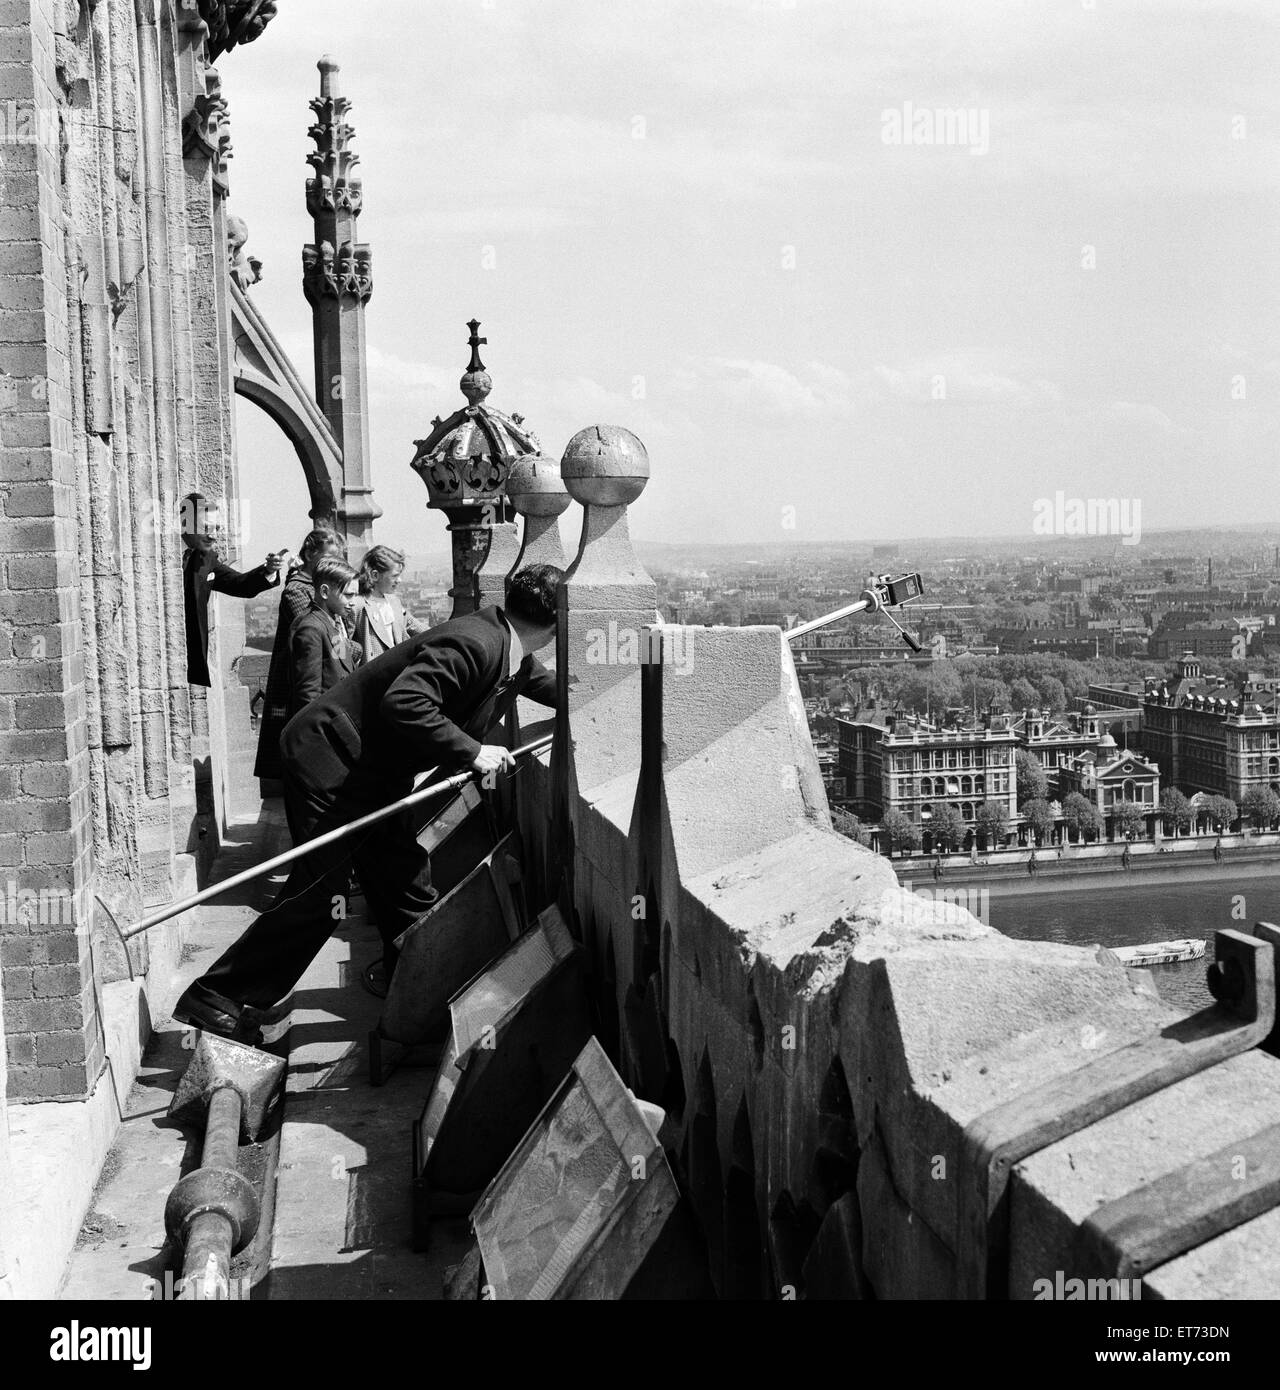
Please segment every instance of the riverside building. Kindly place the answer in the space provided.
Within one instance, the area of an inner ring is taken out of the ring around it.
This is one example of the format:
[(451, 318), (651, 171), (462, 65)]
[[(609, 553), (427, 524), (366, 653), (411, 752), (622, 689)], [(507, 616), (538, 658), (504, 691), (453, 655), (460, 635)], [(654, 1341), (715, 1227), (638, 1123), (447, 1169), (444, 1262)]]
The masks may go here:
[(1204, 678), (1199, 660), (1189, 652), (1179, 659), (1175, 681), (1149, 690), (1143, 703), (1143, 750), (1158, 766), (1162, 779), (1190, 795), (1199, 792), (1224, 796), (1240, 805), (1251, 787), (1263, 786), (1280, 793), (1280, 705), (1274, 683), (1249, 679), (1237, 690), (1221, 678)]

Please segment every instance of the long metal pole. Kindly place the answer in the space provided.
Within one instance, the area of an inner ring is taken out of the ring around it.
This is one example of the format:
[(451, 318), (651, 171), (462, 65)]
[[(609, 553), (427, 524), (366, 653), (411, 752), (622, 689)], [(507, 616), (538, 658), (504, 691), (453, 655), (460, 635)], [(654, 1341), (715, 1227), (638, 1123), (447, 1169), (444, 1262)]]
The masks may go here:
[(789, 640), (857, 613), (879, 606), (865, 597), (852, 604), (828, 614), (801, 624), (784, 632), (784, 637)]
[[(405, 797), (375, 811), (297, 846), (279, 855), (148, 915), (120, 933), (126, 940), (240, 885), (269, 873), (280, 867), (446, 791), (457, 789), (480, 774), (471, 769), (414, 791)], [(513, 757), (518, 758), (542, 751), (551, 745), (554, 736), (547, 735), (511, 751)]]

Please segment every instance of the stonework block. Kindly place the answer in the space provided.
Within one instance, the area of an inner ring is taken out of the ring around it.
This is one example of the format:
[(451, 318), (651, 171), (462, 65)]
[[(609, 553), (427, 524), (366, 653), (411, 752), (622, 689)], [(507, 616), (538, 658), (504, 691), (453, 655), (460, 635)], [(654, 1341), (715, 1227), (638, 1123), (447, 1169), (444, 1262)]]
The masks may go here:
[[(8, 51), (11, 47), (17, 51), (12, 61), (0, 62), (0, 101), (13, 102), (20, 112), (25, 126), (35, 132), (39, 109), (47, 106), (47, 96), (38, 80), (31, 61), (32, 54), (28, 45), (28, 53), (22, 54), (20, 41), (13, 40), (6, 43), (4, 57), (11, 57)], [(37, 103), (37, 89), (45, 100)]]
[(50, 449), (4, 449), (0, 452), (0, 482), (34, 482), (53, 479), (55, 472), (55, 459)]
[(83, 983), (80, 969), (76, 966), (56, 966), (34, 971), (32, 993), (35, 998), (63, 998), (78, 996)]
[(26, 839), (25, 849), (27, 862), (32, 865), (52, 864), (66, 864), (82, 850), (86, 838), (82, 829), (78, 828), (70, 832), (60, 832), (33, 834)]
[(25, 731), (0, 734), (0, 763), (45, 762), (59, 760), (69, 756), (69, 740), (66, 730), (48, 730), (44, 731)]
[(5, 515), (9, 517), (40, 516), (53, 516), (58, 514), (54, 486), (47, 484), (18, 484), (8, 489), (3, 499)]
[(39, 0), (0, 0), (0, 29), (13, 29), (15, 34), (0, 35), (0, 58), (7, 62), (21, 61), (24, 55), (17, 46), (18, 36), (24, 36), (30, 41), (32, 21), (40, 21), (42, 6)]
[(34, 971), (29, 968), (6, 969), (3, 978), (3, 995), (6, 1000), (25, 1000), (34, 997)]
[(11, 1101), (28, 1102), (57, 1099), (81, 1098), (87, 1093), (90, 1073), (85, 1064), (75, 1066), (55, 1067), (51, 1066), (11, 1068), (9, 1072), (9, 1097)]
[[(42, 310), (45, 306), (45, 282), (42, 276), (13, 274), (5, 277), (0, 284), (0, 310)], [(13, 175), (7, 183), (12, 196), (26, 200), (35, 192), (34, 181), (31, 176)]]
[(38, 1035), (35, 1039), (35, 1061), (38, 1066), (61, 1066), (83, 1064), (85, 1060), (85, 1038), (79, 1030)]
[[(15, 629), (11, 637), (11, 646), (17, 659), (0, 663), (0, 692), (22, 695), (29, 693), (60, 691), (71, 684), (68, 673), (58, 661), (33, 658), (33, 652), (40, 651), (56, 657), (57, 651), (47, 651), (57, 640), (59, 629), (55, 623), (47, 627), (35, 626)], [(20, 606), (22, 600), (10, 596), (7, 602), (10, 607)]]
[(13, 1068), (33, 1068), (36, 1064), (36, 1037), (31, 1034), (12, 1033), (5, 1038), (5, 1049), (8, 1067)]
[(71, 547), (65, 526), (55, 518), (40, 518), (28, 520), (0, 520), (0, 548), (11, 554), (65, 550), (70, 551)]
[(69, 797), (71, 789), (71, 770), (66, 764), (52, 763), (26, 767), (21, 770), (21, 783), (24, 794), (34, 797), (46, 797), (50, 798)]
[(21, 834), (33, 831), (69, 830), (72, 822), (72, 809), (69, 801), (52, 801), (24, 801), (16, 803), (7, 809), (6, 818), (11, 829)]
[(70, 578), (70, 556), (63, 563), (56, 556), (22, 556), (9, 558), (5, 564), (6, 579), (10, 590), (42, 590), (68, 586)]
[(61, 442), (61, 433), (57, 427), (58, 423), (46, 414), (32, 410), (0, 416), (0, 444), (9, 449), (37, 449), (55, 446)]
[(9, 343), (33, 343), (42, 344), (46, 336), (46, 324), (43, 308), (39, 311), (0, 311), (0, 340)]
[(0, 962), (6, 969), (29, 968), (47, 963), (43, 958), (41, 944), (36, 938), (23, 933), (21, 926), (6, 922), (0, 925)]
[(69, 712), (69, 697), (65, 694), (40, 694), (28, 693), (17, 700), (16, 721), (18, 729), (43, 730), (66, 729)]

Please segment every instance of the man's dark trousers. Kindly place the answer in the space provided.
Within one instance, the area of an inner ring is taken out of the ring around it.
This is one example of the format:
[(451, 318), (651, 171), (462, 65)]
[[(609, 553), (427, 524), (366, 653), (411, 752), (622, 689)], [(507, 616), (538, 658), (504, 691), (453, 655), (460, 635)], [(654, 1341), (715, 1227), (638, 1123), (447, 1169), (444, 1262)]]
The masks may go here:
[[(287, 816), (297, 845), (408, 795), (418, 773), (450, 774), (473, 765), (487, 731), (498, 726), (521, 694), (553, 708), (557, 681), (529, 652), (514, 671), (510, 671), (510, 629), (501, 608), (487, 608), (450, 621), (407, 640), (361, 667), (293, 717), (281, 736), (281, 757)], [(428, 856), (417, 844), (407, 812), (299, 859), (277, 900), (190, 990), (211, 992), (234, 1005), (268, 1008), (289, 992), (338, 923), (353, 865), (384, 943), (388, 968), (395, 963), (392, 942), (434, 903)]]
[[(346, 914), (350, 871), (353, 866), (382, 939), (388, 972), (394, 967), (396, 953), (392, 942), (435, 903), (428, 856), (417, 843), (410, 812), (403, 812), (293, 862), (290, 874), (274, 904), (258, 917), (246, 933), (202, 976), (200, 984), (234, 1001), (265, 1010), (288, 994)], [(287, 818), (296, 845), (377, 809), (377, 804), (362, 804), (317, 793), (286, 762), (284, 784)]]

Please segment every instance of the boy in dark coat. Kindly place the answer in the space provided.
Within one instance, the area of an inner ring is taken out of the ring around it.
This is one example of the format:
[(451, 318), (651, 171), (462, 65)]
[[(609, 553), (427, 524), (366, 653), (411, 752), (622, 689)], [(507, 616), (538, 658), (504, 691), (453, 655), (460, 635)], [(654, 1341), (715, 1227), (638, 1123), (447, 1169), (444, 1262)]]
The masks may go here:
[(327, 556), (316, 562), (313, 571), (313, 596), (310, 607), (295, 622), (290, 634), (290, 717), (298, 713), (315, 699), (355, 671), (361, 653), (347, 633), (345, 622), (357, 590), (357, 573), (351, 566), (336, 557)]
[[(556, 679), (533, 655), (554, 640), (561, 569), (533, 564), (513, 576), (504, 608), (490, 607), (447, 622), (395, 646), (317, 698), (288, 723), (281, 744), (287, 813), (297, 843), (309, 840), (408, 794), (418, 773), (495, 772), (514, 764), (509, 749), (482, 742), (521, 695), (552, 707), (556, 701)], [(394, 940), (435, 902), (428, 857), (417, 843), (413, 815), (406, 813), (389, 818), (352, 839), (298, 859), (276, 901), (174, 1006), (176, 1020), (241, 1041), (256, 1042), (261, 1013), (287, 995), (333, 930), (332, 900), (345, 895), (352, 862), (383, 941), (387, 969), (394, 969)]]
[(269, 668), (259, 733), (254, 775), (261, 780), (278, 780), (282, 775), (279, 744), (281, 735), (289, 718), (290, 680), (289, 640), (293, 625), (310, 607), (314, 589), (312, 567), (322, 556), (333, 555), (345, 559), (345, 547), (341, 538), (331, 529), (320, 527), (309, 532), (300, 547), (297, 566), (287, 576), (282, 590), (276, 631)]

